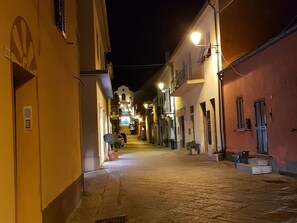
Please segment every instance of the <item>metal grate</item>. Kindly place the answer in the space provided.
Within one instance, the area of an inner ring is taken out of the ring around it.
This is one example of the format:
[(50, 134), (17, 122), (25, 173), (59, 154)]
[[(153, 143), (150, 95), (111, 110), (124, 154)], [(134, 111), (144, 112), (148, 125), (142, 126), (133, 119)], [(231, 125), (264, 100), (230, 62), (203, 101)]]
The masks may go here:
[(95, 223), (126, 223), (127, 221), (127, 216), (116, 216), (118, 217), (114, 217), (105, 219), (100, 219), (95, 221)]

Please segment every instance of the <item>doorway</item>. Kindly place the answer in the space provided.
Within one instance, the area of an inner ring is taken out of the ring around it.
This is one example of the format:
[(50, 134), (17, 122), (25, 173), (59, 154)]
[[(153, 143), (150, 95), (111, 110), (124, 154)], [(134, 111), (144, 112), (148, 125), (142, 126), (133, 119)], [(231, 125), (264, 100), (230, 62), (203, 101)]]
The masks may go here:
[(208, 146), (209, 140), (212, 140), (210, 139), (209, 139), (208, 128), (207, 113), (206, 108), (206, 104), (207, 103), (204, 102), (200, 103), (200, 106), (202, 111), (202, 115), (203, 131), (203, 139), (204, 137), (203, 143), (205, 150), (206, 153), (208, 153)]
[(193, 137), (192, 135), (192, 140), (196, 141), (195, 140), (195, 128), (194, 119), (194, 115), (192, 115), (190, 116), (192, 131), (193, 129), (192, 133)]
[(16, 202), (16, 217), (18, 223), (25, 222), (30, 222), (34, 223), (41, 222), (41, 190), (40, 186), (41, 184), (39, 140), (39, 123), (37, 91), (37, 77), (14, 62), (12, 65), (13, 71), (14, 92), (15, 138), (15, 158)]
[(216, 112), (215, 99), (213, 98), (214, 99), (210, 99), (211, 107), (212, 118), (211, 119), (212, 125), (211, 129), (212, 127), (212, 133), (213, 131), (212, 136), (213, 140), (212, 145), (212, 152), (216, 152), (218, 150), (217, 141), (217, 129)]
[(256, 127), (257, 147), (257, 152), (261, 154), (266, 154), (268, 153), (267, 136), (267, 130), (266, 115), (266, 111), (265, 100), (263, 99), (258, 99), (260, 100), (256, 100), (254, 104), (255, 112)]
[(179, 120), (180, 137), (180, 146), (181, 148), (185, 148), (185, 129), (184, 120), (184, 116), (182, 116), (178, 118)]

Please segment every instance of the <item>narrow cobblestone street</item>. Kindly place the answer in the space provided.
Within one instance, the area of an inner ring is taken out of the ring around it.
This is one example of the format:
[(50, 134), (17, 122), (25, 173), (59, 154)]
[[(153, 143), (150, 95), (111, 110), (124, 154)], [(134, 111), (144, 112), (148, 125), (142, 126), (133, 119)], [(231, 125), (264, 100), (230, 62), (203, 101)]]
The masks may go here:
[(188, 155), (187, 151), (181, 149), (173, 150), (157, 147), (134, 139), (129, 136), (127, 145), (120, 152), (119, 160), (105, 163), (103, 170), (85, 174), (85, 192), (79, 208), (68, 218), (68, 223), (93, 223), (97, 220), (119, 216), (127, 216), (127, 222), (148, 223), (168, 223), (174, 222), (178, 223), (199, 222), (229, 222), (290, 223), (297, 222), (297, 179), (290, 177), (276, 174), (256, 175), (251, 175), (235, 169), (233, 163), (228, 161), (215, 162), (207, 154), (193, 155)]

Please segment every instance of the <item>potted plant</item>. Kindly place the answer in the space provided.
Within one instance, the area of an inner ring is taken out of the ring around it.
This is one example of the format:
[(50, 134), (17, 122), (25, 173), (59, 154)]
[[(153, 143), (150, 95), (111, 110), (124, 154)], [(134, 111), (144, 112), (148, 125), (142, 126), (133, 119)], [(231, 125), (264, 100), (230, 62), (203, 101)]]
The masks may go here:
[(197, 144), (195, 140), (191, 140), (193, 141), (188, 142), (186, 145), (187, 150), (189, 150), (190, 154), (191, 155), (196, 154), (200, 154), (200, 145), (198, 142)]
[(115, 139), (113, 146), (115, 149), (121, 149), (123, 145), (122, 139), (120, 138), (116, 138), (118, 139)]
[(108, 156), (110, 161), (117, 160), (118, 158), (117, 148), (115, 148), (120, 146), (118, 144), (120, 143), (121, 146), (121, 141), (119, 141), (120, 139), (119, 140), (115, 134), (108, 133), (103, 136), (105, 143), (106, 141), (109, 145), (108, 152)]

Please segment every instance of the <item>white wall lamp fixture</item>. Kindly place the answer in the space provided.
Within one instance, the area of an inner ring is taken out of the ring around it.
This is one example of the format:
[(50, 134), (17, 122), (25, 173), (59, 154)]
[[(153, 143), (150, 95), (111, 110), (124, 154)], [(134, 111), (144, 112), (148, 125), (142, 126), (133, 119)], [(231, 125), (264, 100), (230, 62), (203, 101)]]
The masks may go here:
[(196, 32), (192, 32), (190, 36), (191, 40), (196, 47), (207, 47), (214, 48), (216, 49), (216, 53), (218, 53), (218, 47), (219, 45), (208, 44), (202, 45), (204, 44), (199, 44), (201, 40), (202, 35), (201, 34), (200, 32), (194, 31)]
[(152, 102), (148, 101), (149, 102), (144, 102), (143, 105), (146, 110), (151, 109), (153, 109), (153, 105)]
[(159, 82), (161, 83), (158, 83), (158, 87), (161, 91), (162, 92), (164, 93), (168, 90), (170, 89), (164, 89), (165, 84), (163, 82)]

